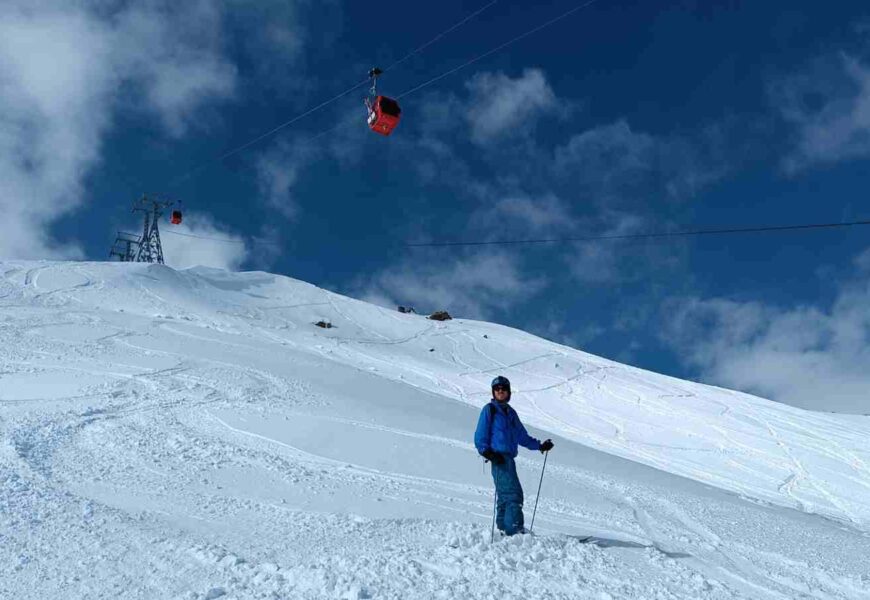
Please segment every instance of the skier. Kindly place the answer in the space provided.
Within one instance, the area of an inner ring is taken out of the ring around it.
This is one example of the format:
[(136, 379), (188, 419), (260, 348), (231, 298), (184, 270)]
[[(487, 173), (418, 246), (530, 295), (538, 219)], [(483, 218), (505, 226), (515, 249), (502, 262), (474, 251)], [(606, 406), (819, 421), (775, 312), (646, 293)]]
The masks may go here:
[(492, 463), (491, 469), (497, 496), (496, 527), (507, 536), (525, 532), (522, 508), (523, 502), (523, 491), (517, 475), (515, 461), (519, 444), (531, 450), (539, 450), (543, 453), (552, 449), (554, 445), (550, 439), (542, 442), (530, 436), (521, 422), (517, 413), (509, 405), (511, 391), (509, 379), (499, 375), (491, 383), (493, 398), (481, 411), (474, 439), (478, 453)]

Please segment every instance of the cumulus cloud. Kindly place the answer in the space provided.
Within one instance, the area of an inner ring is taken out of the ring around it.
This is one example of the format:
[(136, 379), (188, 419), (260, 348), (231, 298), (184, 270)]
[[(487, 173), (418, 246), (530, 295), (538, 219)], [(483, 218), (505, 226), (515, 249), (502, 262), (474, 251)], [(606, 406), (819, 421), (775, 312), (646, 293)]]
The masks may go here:
[[(569, 105), (557, 98), (541, 69), (526, 69), (520, 76), (513, 78), (501, 72), (482, 72), (471, 77), (465, 84), (467, 95), (433, 95), (421, 103), (418, 110), (420, 126), (425, 141), (458, 131), (469, 132), (471, 141), (482, 146), (491, 145), (513, 135), (528, 134), (543, 116), (563, 116), (569, 111)], [(457, 129), (457, 123), (462, 123), (463, 127)]]
[(293, 194), (293, 190), (298, 181), (300, 171), (313, 161), (314, 157), (312, 149), (305, 150), (295, 142), (280, 140), (268, 150), (260, 154), (256, 163), (258, 186), (262, 197), (270, 207), (276, 210), (287, 219), (295, 219), (299, 212), (299, 206)]
[(534, 233), (568, 227), (572, 224), (573, 220), (564, 204), (555, 194), (548, 193), (539, 198), (534, 199), (527, 196), (510, 196), (503, 198), (496, 203), (494, 207), (496, 214), (501, 217), (513, 219), (528, 227)]
[(249, 251), (243, 238), (233, 234), (225, 227), (215, 223), (211, 217), (202, 213), (190, 212), (185, 214), (185, 222), (178, 226), (174, 226), (170, 229), (163, 228), (161, 235), (166, 264), (179, 270), (196, 266), (204, 266), (224, 269), (232, 271), (238, 270), (249, 257)]
[(80, 194), (80, 173), (99, 158), (99, 139), (109, 123), (108, 114), (94, 108), (104, 104), (114, 81), (111, 71), (103, 68), (111, 54), (111, 35), (82, 15), (60, 9), (34, 14), (20, 6), (6, 7), (0, 25), (0, 203), (4, 216), (0, 238), (0, 256), (26, 258), (53, 256), (76, 257), (82, 253), (78, 248), (57, 246), (44, 228), (45, 224), (75, 205)]
[[(329, 135), (323, 138), (322, 134), (313, 139), (309, 136), (275, 139), (269, 147), (259, 153), (255, 165), (260, 198), (268, 206), (276, 210), (286, 219), (293, 220), (299, 217), (300, 207), (296, 193), (296, 188), (305, 169), (326, 157), (346, 168), (354, 168), (372, 157), (367, 151), (367, 145), (372, 144), (371, 134), (367, 128), (356, 126), (365, 115), (364, 108), (355, 107), (336, 119), (339, 125), (336, 129), (328, 131)], [(398, 145), (405, 143), (402, 139), (393, 138), (390, 142)]]
[(572, 136), (566, 145), (557, 148), (555, 153), (556, 169), (563, 171), (576, 168), (579, 164), (585, 165), (584, 170), (604, 183), (609, 184), (615, 178), (629, 176), (633, 173), (644, 173), (653, 167), (653, 156), (656, 146), (656, 140), (649, 134), (633, 131), (626, 121), (621, 120), (613, 123), (596, 127)]
[[(586, 284), (610, 284), (630, 277), (633, 271), (636, 271), (639, 263), (647, 264), (644, 248), (633, 245), (634, 250), (628, 259), (619, 249), (621, 242), (608, 240), (595, 242), (583, 242), (571, 246), (564, 256), (568, 271), (577, 280)], [(646, 226), (647, 221), (638, 215), (610, 210), (603, 210), (598, 217), (585, 223), (584, 229), (591, 236), (619, 236), (640, 233)]]
[(677, 136), (663, 137), (633, 130), (626, 120), (619, 121), (595, 127), (572, 136), (567, 143), (555, 149), (553, 166), (555, 175), (560, 179), (574, 182), (579, 188), (580, 193), (603, 205), (626, 204), (645, 202), (662, 195), (674, 199), (684, 199), (692, 196), (705, 186), (721, 178), (726, 172), (725, 162), (717, 156), (722, 145), (719, 139), (721, 132), (719, 128), (713, 127), (697, 132), (696, 139)]
[(528, 238), (530, 236), (553, 235), (570, 228), (576, 223), (567, 205), (552, 192), (534, 195), (520, 191), (501, 192), (490, 187), (480, 185), (477, 189), (484, 204), (469, 216), (469, 228), (477, 233), (478, 238), (482, 236), (494, 239), (505, 238), (505, 236)]
[(184, 3), (144, 2), (131, 7), (119, 14), (112, 31), (116, 40), (112, 46), (119, 78), (129, 81), (134, 89), (134, 96), (144, 98), (144, 107), (160, 117), (168, 131), (175, 136), (183, 135), (191, 122), (191, 113), (201, 105), (204, 98), (212, 99), (229, 98), (234, 93), (236, 81), (236, 69), (222, 54), (222, 15), (218, 4), (210, 0), (198, 0)]
[(179, 4), (146, 0), (133, 6), (95, 0), (82, 2), (8, 0), (4, 5), (0, 28), (0, 208), (5, 216), (0, 231), (0, 256), (24, 258), (81, 257), (79, 247), (58, 245), (49, 234), (50, 225), (83, 202), (82, 179), (100, 160), (101, 142), (113, 124), (118, 109), (142, 110), (158, 116), (172, 134), (180, 135), (190, 121), (193, 111), (212, 100), (229, 96), (234, 90), (234, 70), (221, 55), (217, 3), (204, 0)]
[[(662, 228), (662, 203), (679, 211), (679, 201), (691, 197), (727, 173), (727, 140), (725, 124), (708, 126), (684, 135), (659, 136), (633, 129), (625, 119), (582, 130), (556, 145), (545, 148), (528, 136), (521, 136), (544, 114), (564, 115), (574, 103), (556, 97), (542, 72), (529, 69), (516, 79), (501, 73), (482, 73), (467, 81), (468, 96), (435, 97), (423, 103), (411, 150), (416, 153), (413, 163), (426, 183), (432, 180), (452, 186), (470, 205), (465, 231), (455, 231), (454, 239), (492, 240), (634, 233)], [(683, 248), (633, 244), (631, 252), (625, 252), (626, 243), (610, 242), (597, 244), (575, 244), (553, 248), (562, 278), (567, 275), (586, 284), (599, 285), (633, 280), (650, 269), (672, 269), (682, 265)], [(455, 160), (461, 146), (469, 141), (465, 130), (456, 127), (456, 115), (470, 113), (471, 141), (478, 144), (477, 159), (490, 162), (494, 176), (483, 181), (468, 162)], [(506, 136), (519, 132), (521, 137), (506, 143)]]
[(455, 316), (482, 319), (491, 318), (495, 312), (508, 309), (513, 305), (528, 299), (540, 290), (541, 282), (524, 274), (515, 256), (504, 252), (495, 251), (445, 259), (443, 254), (431, 254), (401, 261), (375, 274), (358, 287), (357, 294), (365, 300), (386, 306), (410, 305), (422, 311), (447, 310)]
[(778, 81), (771, 88), (772, 98), (782, 117), (795, 128), (796, 138), (794, 146), (783, 162), (785, 169), (791, 173), (814, 165), (870, 156), (870, 67), (858, 58), (847, 54), (819, 57), (802, 70)]
[(524, 330), (549, 340), (577, 349), (581, 349), (589, 343), (599, 338), (607, 332), (606, 328), (596, 323), (592, 323), (573, 327), (567, 324), (572, 320), (570, 315), (563, 313), (558, 313), (552, 310), (543, 310), (534, 318), (522, 325)]
[[(279, 79), (291, 76), (295, 69), (298, 74), (298, 62), (305, 44), (307, 31), (301, 26), (303, 5), (312, 4), (307, 0), (293, 0), (278, 2), (252, 2), (248, 0), (224, 0), (223, 4), (227, 6), (236, 28), (241, 34), (239, 40), (246, 48), (247, 54), (258, 59), (250, 67), (258, 70), (260, 74)], [(319, 11), (337, 4), (332, 0), (327, 0), (315, 3)], [(332, 31), (318, 31), (319, 35), (329, 37)]]
[(671, 300), (668, 304), (664, 340), (673, 347), (684, 361), (698, 369), (703, 378), (714, 383), (751, 392), (802, 408), (842, 412), (870, 413), (870, 369), (870, 272), (865, 251), (856, 261), (856, 272), (852, 279), (840, 286), (833, 302), (827, 306), (796, 306), (784, 308), (756, 302), (714, 298), (687, 298)]
[(479, 144), (487, 144), (508, 133), (519, 130), (526, 131), (543, 115), (561, 112), (563, 109), (541, 70), (537, 69), (525, 69), (520, 77), (512, 78), (502, 73), (479, 73), (465, 83), (470, 95), (466, 112), (470, 126), (473, 141)]
[(265, 224), (260, 230), (257, 235), (252, 238), (250, 244), (251, 248), (245, 260), (243, 261), (246, 269), (250, 269), (267, 271), (271, 269), (275, 263), (282, 255), (283, 249), (287, 247), (288, 242), (284, 240), (283, 234), (284, 228), (278, 227), (274, 224)]
[[(638, 213), (601, 206), (592, 216), (580, 216), (573, 211), (571, 206), (552, 193), (545, 193), (539, 196), (517, 192), (500, 195), (497, 190), (486, 188), (482, 190), (483, 205), (469, 215), (469, 239), (487, 241), (547, 239), (622, 236), (650, 232), (656, 222), (658, 228), (667, 228), (659, 219), (652, 219)], [(660, 273), (676, 269), (684, 262), (684, 249), (678, 242), (666, 245), (641, 243), (631, 240), (610, 240), (573, 242), (546, 247), (553, 249), (561, 267), (559, 279), (564, 280), (568, 277), (587, 285), (611, 285), (615, 283), (631, 281), (654, 270)], [(539, 248), (546, 246), (524, 246)]]

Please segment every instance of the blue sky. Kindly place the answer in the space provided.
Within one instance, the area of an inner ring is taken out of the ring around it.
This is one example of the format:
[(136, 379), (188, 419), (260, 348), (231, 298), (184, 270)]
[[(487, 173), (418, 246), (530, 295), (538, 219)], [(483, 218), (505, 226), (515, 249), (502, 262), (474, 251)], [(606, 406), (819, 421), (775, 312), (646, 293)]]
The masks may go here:
[[(800, 406), (870, 413), (870, 233), (866, 229), (713, 237), (658, 243), (618, 242), (545, 246), (409, 249), (403, 241), (507, 239), (664, 231), (682, 228), (828, 222), (870, 217), (866, 193), (870, 179), (870, 14), (860, 3), (680, 1), (649, 3), (603, 0), (402, 98), (403, 121), (390, 139), (367, 132), (360, 89), (223, 161), (220, 156), (359, 82), (372, 65), (388, 66), (489, 2), (381, 3), (310, 1), (79, 2), (11, 0), (0, 11), (0, 203), (4, 210), (0, 257), (103, 260), (117, 229), (137, 230), (128, 205), (145, 190), (183, 201), (187, 219), (178, 232), (237, 240), (227, 243), (164, 234), (168, 262), (177, 268), (198, 264), (281, 273), (360, 298), (497, 321), (645, 368), (753, 392)], [(581, 4), (555, 0), (532, 3), (499, 1), (383, 76), (381, 91), (398, 96)]]

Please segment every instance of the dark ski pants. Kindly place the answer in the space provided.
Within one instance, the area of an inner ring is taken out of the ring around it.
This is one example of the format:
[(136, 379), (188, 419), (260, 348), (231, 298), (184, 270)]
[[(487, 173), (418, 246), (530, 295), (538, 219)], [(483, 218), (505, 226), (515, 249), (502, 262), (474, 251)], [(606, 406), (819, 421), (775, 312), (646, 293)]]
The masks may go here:
[(496, 527), (507, 535), (514, 535), (523, 529), (524, 521), (522, 509), (524, 497), (522, 488), (516, 470), (515, 459), (509, 456), (503, 455), (505, 460), (503, 464), (497, 465), (493, 463), (491, 468), (496, 490), (497, 498)]

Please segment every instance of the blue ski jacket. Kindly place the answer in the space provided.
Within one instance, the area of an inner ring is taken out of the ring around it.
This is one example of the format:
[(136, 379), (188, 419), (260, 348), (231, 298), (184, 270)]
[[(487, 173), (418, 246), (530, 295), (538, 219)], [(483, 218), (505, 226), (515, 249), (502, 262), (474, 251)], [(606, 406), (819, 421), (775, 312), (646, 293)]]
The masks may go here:
[(530, 436), (521, 422), (517, 413), (507, 403), (501, 404), (493, 400), (481, 410), (474, 438), (475, 446), (480, 454), (490, 450), (513, 457), (517, 456), (519, 444), (531, 450), (540, 450), (540, 441)]

